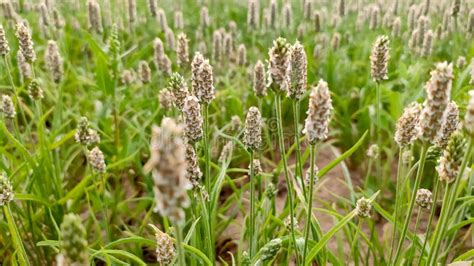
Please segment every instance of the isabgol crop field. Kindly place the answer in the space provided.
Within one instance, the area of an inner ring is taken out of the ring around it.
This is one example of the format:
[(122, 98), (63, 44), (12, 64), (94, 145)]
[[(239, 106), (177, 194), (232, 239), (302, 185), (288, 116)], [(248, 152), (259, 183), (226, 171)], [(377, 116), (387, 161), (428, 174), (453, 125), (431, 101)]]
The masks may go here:
[(375, 265), (468, 266), (474, 262), (474, 0), (0, 0), (0, 265), (46, 265), (69, 266), (102, 265), (188, 265), (192, 266), (235, 265)]

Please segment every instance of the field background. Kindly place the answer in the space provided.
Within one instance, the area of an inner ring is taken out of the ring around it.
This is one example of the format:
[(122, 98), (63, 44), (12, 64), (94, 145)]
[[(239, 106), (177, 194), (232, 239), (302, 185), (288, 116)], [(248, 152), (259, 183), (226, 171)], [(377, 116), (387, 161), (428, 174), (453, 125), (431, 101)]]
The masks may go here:
[[(287, 193), (277, 139), (277, 131), (272, 93), (261, 99), (255, 96), (252, 87), (253, 67), (257, 60), (266, 61), (273, 41), (280, 35), (293, 44), (297, 39), (305, 48), (308, 64), (308, 89), (300, 103), (300, 129), (304, 124), (310, 90), (321, 78), (328, 82), (334, 106), (328, 140), (318, 146), (317, 166), (330, 171), (318, 181), (315, 191), (315, 214), (320, 220), (322, 231), (326, 232), (354, 208), (356, 199), (379, 192), (377, 206), (358, 234), (361, 243), (356, 252), (372, 265), (387, 265), (391, 225), (381, 213), (393, 213), (396, 171), (399, 148), (393, 140), (395, 124), (407, 104), (414, 101), (423, 102), (425, 95), (424, 86), (436, 62), (454, 62), (454, 78), (451, 99), (457, 102), (463, 117), (468, 99), (471, 75), (469, 63), (474, 56), (473, 32), (466, 31), (469, 12), (474, 6), (474, 1), (463, 1), (457, 28), (434, 40), (431, 55), (423, 56), (409, 47), (410, 33), (406, 22), (410, 2), (422, 1), (401, 1), (398, 14), (402, 22), (399, 36), (394, 36), (390, 27), (383, 24), (383, 15), (391, 9), (393, 1), (378, 1), (381, 14), (377, 29), (369, 29), (370, 15), (359, 24), (358, 13), (368, 14), (375, 1), (346, 1), (345, 16), (339, 16), (337, 1), (314, 1), (313, 8), (321, 13), (321, 29), (316, 33), (313, 18), (305, 16), (301, 1), (288, 1), (292, 7), (291, 26), (265, 30), (262, 12), (260, 28), (252, 29), (247, 26), (247, 1), (218, 0), (200, 1), (190, 0), (184, 1), (158, 0), (158, 6), (164, 10), (174, 34), (184, 32), (189, 40), (190, 61), (200, 42), (206, 43), (207, 51), (201, 51), (213, 66), (216, 97), (209, 106), (211, 169), (215, 181), (223, 173), (224, 181), (218, 191), (215, 212), (215, 260), (222, 264), (242, 264), (242, 254), (247, 248), (245, 232), (249, 193), (248, 171), (249, 157), (242, 143), (242, 124), (234, 130), (235, 115), (243, 122), (249, 106), (259, 106), (264, 121), (263, 132), (264, 146), (258, 153), (264, 172), (261, 178), (264, 186), (273, 181), (277, 189), (276, 214), (268, 219), (270, 203), (262, 201), (259, 234), (260, 247), (274, 238), (288, 236), (285, 220), (289, 214), (285, 202)], [(172, 71), (181, 73), (190, 87), (191, 68), (176, 65), (177, 56), (144, 0), (137, 0), (137, 20), (130, 26), (126, 0), (100, 0), (104, 33), (98, 34), (88, 29), (87, 1), (56, 1), (50, 4), (65, 22), (64, 26), (45, 25), (36, 7), (40, 2), (22, 0), (23, 9), (14, 18), (0, 17), (12, 51), (0, 65), (0, 94), (13, 95), (5, 62), (9, 62), (14, 83), (22, 104), (16, 102), (18, 133), (14, 129), (15, 125), (4, 118), (0, 130), (0, 169), (12, 182), (15, 198), (9, 205), (31, 265), (52, 265), (61, 248), (59, 227), (66, 213), (79, 214), (86, 229), (91, 262), (100, 265), (106, 263), (139, 265), (156, 263), (154, 230), (147, 224), (152, 224), (169, 233), (169, 222), (154, 211), (153, 180), (142, 168), (148, 159), (152, 125), (159, 125), (164, 116), (179, 117), (176, 108), (167, 109), (160, 105), (159, 93), (168, 86), (169, 76), (157, 70), (153, 57), (153, 40), (160, 37), (172, 64)], [(381, 82), (382, 176), (375, 176), (366, 153), (374, 138), (376, 85), (370, 77), (370, 55), (373, 44), (379, 35), (390, 36), (390, 57), (387, 81)], [(28, 83), (21, 78), (16, 59), (18, 44), (15, 34), (15, 20), (25, 19), (32, 31), (34, 46), (38, 58), (32, 67), (44, 91), (44, 98), (38, 103), (28, 97)], [(81, 116), (86, 116), (101, 136), (100, 148), (104, 154), (107, 168), (105, 189), (99, 177), (89, 169), (84, 148), (73, 139)], [(141, 60), (148, 62), (152, 71), (151, 83), (144, 84), (137, 78), (129, 84), (124, 84), (108, 70), (112, 63), (108, 43), (113, 22), (117, 25), (120, 44), (119, 71), (130, 70), (136, 71)], [(351, 260), (351, 244), (358, 227), (354, 219), (329, 241), (326, 259), (336, 265), (345, 265)], [(466, 213), (467, 224), (449, 236), (455, 243), (445, 256), (450, 261), (473, 249), (472, 216)], [(64, 64), (64, 73), (58, 85), (52, 79), (43, 56), (49, 39), (57, 41)], [(0, 264), (10, 265), (18, 256), (5, 213), (0, 220)], [(295, 168), (292, 100), (285, 99), (282, 106), (284, 138), (288, 153), (290, 171)], [(213, 58), (213, 32), (222, 28), (233, 36), (235, 54), (223, 54), (220, 60)], [(435, 32), (452, 1), (431, 1), (430, 28)], [(273, 261), (265, 262), (274, 265), (291, 264), (295, 261), (288, 253), (288, 240)], [(435, 161), (429, 161), (421, 187), (432, 187), (436, 176)], [(221, 164), (218, 159), (223, 146), (230, 141), (235, 142), (229, 165)], [(242, 65), (236, 64), (237, 48), (241, 43), (246, 46), (246, 62)], [(209, 9), (210, 25), (202, 29), (200, 14), (203, 5)], [(184, 29), (176, 29), (172, 16), (178, 10), (183, 12)], [(297, 209), (300, 236), (306, 220), (304, 208), (302, 204)], [(195, 226), (191, 210), (187, 210), (185, 235)], [(113, 118), (114, 90), (120, 130), (117, 137)], [(303, 140), (302, 151), (305, 173), (309, 163), (309, 150)], [(336, 166), (330, 164), (347, 150), (350, 155)], [(282, 3), (278, 2), (277, 22), (282, 23)], [(235, 33), (230, 31), (229, 24), (233, 20), (237, 25)], [(203, 149), (197, 151), (204, 171)], [(190, 255), (189, 263), (198, 264), (196, 257)], [(418, 230), (422, 235), (427, 214)], [(191, 237), (191, 243), (200, 237), (198, 231)], [(108, 213), (106, 222), (102, 212), (104, 205)], [(210, 250), (197, 246), (206, 256)], [(105, 223), (109, 226), (109, 237), (103, 228)], [(261, 2), (262, 9), (268, 6), (267, 0)], [(466, 58), (464, 64), (457, 63), (460, 57)], [(340, 38), (337, 46), (333, 38)], [(26, 116), (20, 116), (20, 107)], [(56, 113), (59, 105), (63, 112)]]

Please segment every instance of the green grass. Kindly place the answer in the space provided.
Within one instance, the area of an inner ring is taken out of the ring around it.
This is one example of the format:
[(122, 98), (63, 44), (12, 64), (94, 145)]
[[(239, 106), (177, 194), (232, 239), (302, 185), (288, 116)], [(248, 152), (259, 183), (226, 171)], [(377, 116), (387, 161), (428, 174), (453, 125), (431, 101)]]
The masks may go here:
[[(177, 228), (171, 220), (154, 212), (153, 177), (142, 168), (150, 157), (151, 128), (167, 116), (179, 119), (180, 113), (176, 107), (169, 110), (159, 105), (158, 93), (167, 87), (169, 77), (158, 71), (153, 61), (153, 40), (157, 37), (163, 41), (166, 53), (173, 63), (172, 70), (181, 74), (191, 89), (191, 67), (178, 68), (176, 52), (168, 49), (165, 36), (144, 0), (137, 0), (138, 20), (130, 33), (126, 13), (126, 0), (101, 0), (104, 31), (101, 35), (88, 30), (87, 6), (85, 0), (70, 2), (57, 0), (54, 8), (66, 22), (62, 29), (42, 25), (37, 10), (19, 10), (18, 15), (27, 20), (32, 31), (37, 60), (32, 66), (44, 90), (44, 99), (34, 102), (28, 96), (28, 82), (21, 79), (16, 57), (18, 47), (13, 20), (2, 15), (0, 19), (12, 51), (0, 63), (0, 93), (12, 96), (17, 112), (15, 120), (0, 117), (0, 171), (12, 182), (15, 198), (0, 211), (0, 265), (51, 265), (62, 250), (60, 226), (65, 214), (72, 213), (79, 215), (87, 233), (89, 261), (94, 264), (135, 265), (156, 265), (155, 229), (169, 234), (175, 243), (181, 238), (185, 265), (243, 265), (247, 259), (243, 253), (251, 254), (250, 262), (266, 265), (309, 264), (327, 265), (390, 265), (391, 251), (400, 263), (408, 259), (425, 266), (428, 258), (441, 264), (473, 260), (473, 185), (471, 148), (463, 161), (464, 177), (451, 187), (440, 181), (439, 193), (449, 199), (442, 218), (435, 212), (433, 227), (425, 245), (425, 232), (422, 225), (429, 217), (429, 212), (422, 212), (417, 232), (413, 231), (415, 216), (406, 218), (414, 185), (434, 191), (437, 161), (429, 155), (415, 182), (422, 144), (420, 140), (405, 149), (413, 149), (414, 161), (409, 165), (396, 166), (400, 150), (393, 139), (396, 122), (409, 102), (426, 100), (424, 87), (436, 62), (449, 61), (455, 64), (451, 99), (459, 105), (462, 120), (466, 111), (471, 74), (469, 64), (474, 56), (473, 34), (465, 31), (470, 7), (474, 9), (474, 2), (466, 0), (458, 19), (458, 27), (434, 43), (431, 55), (423, 58), (408, 48), (409, 30), (407, 24), (408, 6), (400, 1), (401, 37), (394, 37), (387, 26), (370, 31), (368, 21), (357, 28), (357, 12), (362, 12), (369, 3), (353, 10), (351, 1), (346, 1), (346, 14), (337, 25), (332, 25), (332, 15), (339, 1), (327, 1), (313, 5), (323, 13), (321, 32), (315, 32), (312, 19), (304, 19), (300, 1), (292, 1), (293, 22), (291, 27), (264, 30), (247, 28), (247, 1), (209, 0), (210, 27), (201, 30), (199, 12), (202, 5), (193, 0), (157, 0), (165, 11), (169, 25), (176, 35), (182, 30), (174, 28), (173, 11), (183, 11), (184, 31), (189, 39), (190, 61), (201, 40), (205, 43), (214, 74), (216, 97), (206, 108), (208, 115), (207, 138), (195, 145), (204, 177), (201, 181), (207, 195), (202, 191), (189, 191), (190, 207), (186, 209), (185, 223)], [(268, 90), (267, 97), (257, 99), (252, 90), (252, 70), (257, 60), (267, 60), (272, 41), (280, 36), (293, 43), (298, 39), (304, 47), (308, 58), (308, 88), (297, 108), (293, 100)], [(328, 82), (333, 104), (328, 140), (318, 144), (312, 157), (306, 138), (301, 134), (300, 146), (295, 144), (295, 125), (304, 126), (310, 90), (321, 78)], [(78, 121), (84, 115), (102, 138), (99, 146), (104, 154), (108, 170), (102, 176), (95, 174), (89, 166), (86, 149), (74, 140)], [(390, 57), (387, 80), (379, 84), (381, 105), (380, 121), (374, 112), (377, 99), (376, 86), (370, 76), (370, 52), (377, 37), (384, 34), (390, 37)], [(212, 59), (212, 34), (222, 27), (229, 33), (229, 21), (236, 21), (237, 29), (233, 35), (236, 51), (239, 44), (246, 44), (247, 64), (240, 67), (225, 54), (221, 62)], [(262, 130), (263, 148), (250, 154), (243, 143), (243, 124), (235, 131), (230, 119), (237, 115), (244, 122), (249, 106), (258, 106), (264, 121)], [(49, 39), (57, 41), (64, 64), (64, 74), (60, 83), (55, 84), (43, 58)], [(147, 60), (152, 70), (152, 81), (145, 85), (137, 81), (129, 85), (122, 84), (119, 74), (128, 69), (137, 70), (140, 60)], [(312, 218), (308, 224), (308, 188), (300, 186), (314, 156), (320, 169), (315, 187)], [(381, 168), (379, 172), (366, 156), (367, 147), (376, 142), (374, 122), (379, 120)], [(252, 157), (260, 159), (264, 172), (253, 177), (255, 217), (249, 217), (251, 185), (248, 168)], [(444, 10), (449, 10), (452, 1), (433, 2), (429, 15), (433, 32), (442, 23)], [(364, 196), (372, 201), (372, 216), (362, 221), (355, 213), (356, 200)], [(281, 246), (268, 261), (261, 261), (266, 245), (273, 239), (281, 239)], [(119, 53), (115, 56), (109, 48), (112, 26), (108, 20), (118, 25)], [(235, 145), (228, 161), (218, 163), (219, 153), (229, 140)], [(331, 48), (331, 38), (336, 32), (342, 35), (338, 50)], [(293, 228), (285, 227), (285, 221), (293, 211), (296, 218)], [(460, 56), (466, 57), (467, 64), (462, 69), (455, 65)], [(319, 44), (322, 48), (320, 57), (313, 57), (313, 48)], [(305, 34), (298, 38), (297, 27), (305, 26)], [(301, 145), (301, 165), (295, 161)], [(292, 194), (291, 201), (286, 199), (288, 186)], [(338, 195), (340, 186), (349, 192)], [(278, 19), (281, 15), (282, 1), (279, 1)], [(269, 3), (261, 0), (262, 11)], [(405, 241), (399, 241), (400, 234), (406, 234)], [(249, 239), (253, 242), (253, 251), (249, 250)], [(286, 155), (279, 152), (284, 143)], [(272, 183), (278, 191), (269, 192)], [(281, 106), (273, 99), (281, 97)], [(391, 238), (394, 226), (396, 241)], [(434, 243), (436, 247), (435, 255), (431, 249)], [(437, 5), (444, 5), (438, 13)]]

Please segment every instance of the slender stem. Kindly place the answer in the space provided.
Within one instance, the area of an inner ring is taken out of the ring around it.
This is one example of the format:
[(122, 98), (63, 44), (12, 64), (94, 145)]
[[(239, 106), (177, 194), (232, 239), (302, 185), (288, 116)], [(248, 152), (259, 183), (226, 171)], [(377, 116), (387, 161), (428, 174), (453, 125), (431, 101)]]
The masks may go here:
[(101, 182), (102, 189), (102, 193), (99, 193), (99, 198), (100, 198), (103, 215), (104, 216), (103, 219), (104, 220), (107, 237), (106, 239), (110, 242), (111, 241), (112, 241), (111, 237), (112, 235), (109, 227), (109, 223), (107, 211), (106, 196), (106, 184), (105, 179), (103, 174), (98, 174), (99, 180), (100, 178), (99, 182)]
[(209, 134), (209, 127), (208, 108), (208, 104), (203, 104), (204, 127), (203, 142), (204, 146), (205, 160), (205, 174), (206, 188), (209, 194), (211, 191), (211, 185), (210, 168), (210, 164), (209, 143), (209, 138), (208, 140)]
[[(374, 241), (375, 228), (374, 221), (370, 220), (368, 220), (368, 222), (370, 226), (370, 238), (369, 238), (371, 242), (375, 242)], [(363, 265), (369, 265), (369, 260), (370, 258), (371, 248), (369, 244), (367, 247), (367, 250), (365, 258), (365, 264)], [(376, 258), (377, 260), (376, 254), (376, 250), (373, 251), (374, 257), (374, 264), (376, 264)]]
[[(206, 102), (203, 106), (204, 126), (203, 138), (205, 162), (205, 176), (206, 188), (210, 198), (211, 196), (211, 180), (210, 165), (211, 163), (209, 149), (210, 149), (209, 144), (209, 115), (208, 108), (209, 106)], [(214, 246), (212, 223), (211, 202), (209, 201), (207, 202), (208, 218), (209, 240), (212, 247)], [(210, 251), (212, 254), (213, 252), (211, 249)]]
[(401, 177), (402, 165), (402, 158), (404, 150), (404, 149), (405, 148), (401, 147), (399, 152), (399, 156), (397, 170), (396, 190), (395, 197), (396, 195), (395, 202), (394, 224), (394, 225), (392, 233), (392, 239), (390, 249), (390, 254), (389, 261), (391, 261), (393, 257), (393, 251), (395, 244), (396, 235), (399, 217), (398, 218), (399, 212), (400, 198), (400, 194), (402, 194), (401, 189), (401, 183), (402, 183), (400, 179)]
[(370, 182), (371, 169), (372, 169), (373, 162), (372, 158), (369, 158), (367, 170), (367, 172), (364, 183), (364, 188), (367, 189), (368, 189)]
[[(415, 250), (416, 242), (418, 241), (413, 241), (409, 254), (408, 259), (408, 265), (411, 265), (412, 263)], [(414, 229), (414, 237), (417, 238), (416, 232), (417, 232), (418, 227), (421, 214), (422, 210), (419, 206), (417, 216)], [(421, 257), (421, 254), (420, 255)]]
[[(305, 262), (308, 248), (310, 230), (312, 217), (312, 209), (313, 197), (314, 191), (313, 191), (314, 181), (314, 177), (315, 155), (315, 144), (311, 144), (310, 147), (310, 179), (308, 199), (307, 216), (305, 229), (304, 236), (305, 239), (303, 253), (303, 262)], [(303, 187), (305, 187), (305, 185), (303, 182)]]
[[(457, 191), (459, 187), (460, 182), (463, 176), (473, 148), (473, 140), (472, 136), (469, 140), (468, 147), (463, 159), (459, 172), (454, 182), (455, 183), (448, 184), (446, 191), (445, 198), (443, 202), (442, 213), (441, 211), (440, 221), (437, 226), (435, 231), (434, 240), (429, 257), (428, 262), (430, 263), (432, 259), (434, 265), (437, 260), (440, 244), (446, 232), (446, 227), (457, 197)], [(446, 210), (443, 212), (444, 208)]]
[[(28, 122), (26, 118), (25, 112), (24, 112), (22, 104), (19, 97), (18, 92), (14, 83), (13, 78), (11, 73), (11, 69), (9, 61), (5, 55), (4, 60), (7, 71), (9, 79), (10, 85), (14, 93), (15, 100), (20, 110), (20, 114), (25, 124), (25, 128), (29, 136), (32, 137), (29, 126), (28, 127)], [(21, 139), (18, 140), (21, 141)]]
[(177, 243), (176, 244), (178, 256), (178, 264), (182, 266), (185, 266), (186, 264), (184, 249), (182, 244), (183, 238), (183, 234), (182, 230), (183, 230), (179, 222), (175, 224), (176, 230), (176, 239)]
[(351, 254), (353, 255), (354, 259), (354, 265), (358, 266), (359, 264), (359, 260), (358, 255), (356, 256), (355, 248), (358, 242), (358, 240), (357, 242), (359, 236), (362, 225), (363, 219), (362, 220), (359, 216), (358, 220), (358, 224), (357, 229), (351, 244)]
[(295, 137), (296, 151), (296, 159), (295, 176), (300, 177), (301, 186), (303, 191), (303, 194), (306, 198), (307, 194), (306, 191), (306, 187), (304, 184), (303, 169), (303, 165), (301, 159), (301, 146), (300, 141), (299, 120), (299, 100), (293, 100), (293, 105), (292, 103), (293, 108), (294, 122)]
[[(442, 202), (442, 206), (441, 210), (440, 217), (436, 226), (434, 233), (430, 251), (427, 262), (428, 263), (431, 261), (434, 255), (436, 247), (438, 240), (440, 237), (441, 224), (442, 224), (445, 217), (446, 217), (447, 205), (448, 207), (449, 192), (451, 191), (452, 185), (451, 183), (448, 183), (445, 189), (445, 191)], [(435, 262), (436, 261), (437, 257), (434, 257)]]
[(420, 185), (423, 174), (426, 158), (428, 147), (428, 143), (423, 143), (421, 151), (417, 173), (414, 186), (411, 195), (410, 203), (403, 227), (395, 254), (394, 261), (393, 259), (392, 265), (397, 265), (401, 252), (410, 221), (414, 206), (415, 205), (416, 193)]
[(381, 97), (381, 90), (379, 82), (377, 82), (376, 85), (376, 138), (376, 143), (379, 150), (379, 155), (376, 159), (376, 176), (381, 177), (382, 177), (382, 182), (385, 182), (383, 177), (381, 174), (382, 169), (381, 160), (383, 149), (382, 151), (381, 142), (381, 106), (382, 102)]
[[(211, 230), (211, 221), (208, 219), (202, 219), (204, 223), (205, 230), (207, 235), (208, 241), (205, 241), (207, 245), (208, 252), (208, 256), (211, 261), (214, 261), (214, 242), (212, 241), (213, 237), (213, 233)], [(203, 191), (201, 191), (200, 194), (201, 206), (202, 204), (203, 217), (208, 217), (211, 215), (207, 208), (206, 200), (203, 194)], [(208, 220), (209, 221), (204, 221), (204, 220)]]
[(289, 173), (287, 164), (286, 153), (284, 143), (283, 128), (282, 124), (281, 101), (281, 96), (276, 91), (275, 96), (275, 101), (277, 122), (278, 134), (279, 143), (281, 156), (281, 159), (283, 163), (285, 179), (288, 187), (288, 192), (287, 194), (289, 202), (290, 212), (291, 236), (295, 251), (296, 257), (296, 264), (299, 265), (299, 258), (297, 245), (296, 241), (295, 230), (294, 231), (295, 225), (294, 219), (293, 188), (292, 183), (289, 177)]
[(251, 260), (256, 253), (257, 246), (256, 248), (257, 244), (255, 240), (255, 221), (256, 217), (255, 208), (255, 189), (254, 166), (253, 159), (254, 155), (253, 151), (250, 151), (250, 205), (250, 238), (249, 245), (250, 245), (249, 252), (250, 258)]
[(61, 126), (62, 122), (62, 103), (63, 93), (62, 86), (58, 83), (56, 84), (58, 91), (59, 89), (56, 109), (56, 113), (54, 119), (54, 125), (56, 129)]
[(418, 261), (419, 262), (415, 265), (420, 265), (426, 246), (427, 243), (430, 235), (432, 222), (433, 220), (434, 214), (436, 213), (437, 201), (438, 194), (440, 185), (439, 178), (436, 178), (435, 183), (435, 187), (433, 195), (433, 203), (431, 209), (424, 240), (423, 244)]

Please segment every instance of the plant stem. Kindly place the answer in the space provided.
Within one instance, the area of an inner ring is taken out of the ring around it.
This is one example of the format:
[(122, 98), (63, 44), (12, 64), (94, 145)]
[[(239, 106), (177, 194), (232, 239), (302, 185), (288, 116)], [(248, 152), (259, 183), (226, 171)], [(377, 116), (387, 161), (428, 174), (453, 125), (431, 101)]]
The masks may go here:
[(383, 149), (382, 151), (381, 142), (381, 103), (382, 105), (381, 96), (381, 90), (379, 82), (377, 82), (376, 85), (376, 131), (376, 143), (379, 150), (379, 154), (377, 158), (376, 159), (376, 176), (381, 177), (382, 177), (382, 182), (385, 182), (383, 176), (381, 175), (382, 169), (381, 160)]
[(54, 126), (56, 129), (61, 126), (62, 120), (62, 104), (63, 92), (62, 87), (59, 83), (55, 85), (57, 85), (57, 89), (59, 90), (56, 108), (56, 113), (54, 118)]
[(186, 264), (185, 256), (184, 253), (184, 249), (182, 245), (183, 238), (183, 234), (182, 230), (183, 230), (181, 226), (178, 221), (178, 223), (175, 223), (176, 231), (176, 244), (178, 256), (178, 264), (182, 266), (185, 266)]
[(295, 251), (297, 265), (299, 265), (299, 260), (298, 249), (296, 241), (296, 238), (294, 230), (295, 226), (294, 223), (294, 219), (293, 188), (292, 183), (289, 178), (289, 174), (286, 157), (286, 153), (284, 143), (283, 128), (282, 124), (281, 101), (281, 97), (279, 93), (275, 91), (275, 101), (276, 113), (277, 121), (278, 135), (280, 150), (281, 155), (284, 169), (285, 181), (288, 187), (288, 192), (287, 194), (289, 202), (290, 212), (291, 236)]
[(416, 193), (420, 185), (424, 169), (426, 158), (428, 147), (428, 143), (423, 143), (421, 151), (417, 173), (414, 186), (411, 195), (410, 203), (403, 227), (395, 254), (394, 261), (393, 259), (392, 265), (397, 265), (398, 260), (400, 256), (403, 245), (408, 228), (415, 203), (416, 197)]
[[(209, 149), (209, 117), (208, 108), (209, 106), (206, 102), (203, 106), (204, 125), (203, 140), (203, 145), (205, 160), (205, 176), (206, 188), (210, 198), (211, 196), (212, 198), (211, 191), (212, 193), (211, 182), (210, 164), (211, 164)], [(208, 218), (208, 222), (209, 236), (210, 246), (214, 246), (212, 223), (211, 203), (209, 200), (207, 203)], [(210, 251), (212, 254), (213, 252), (211, 249)]]
[(363, 218), (362, 220), (359, 216), (358, 220), (358, 224), (357, 229), (351, 244), (351, 253), (354, 257), (354, 265), (358, 266), (359, 264), (359, 257), (360, 256), (356, 255), (355, 248), (357, 244), (358, 241), (357, 240), (359, 236), (360, 231), (362, 226)]
[[(208, 252), (208, 256), (211, 261), (214, 261), (214, 247), (212, 239), (213, 239), (213, 233), (211, 230), (211, 221), (208, 219), (202, 219), (203, 221), (208, 240), (209, 241), (206, 241)], [(202, 190), (200, 193), (200, 197), (202, 208), (202, 213), (203, 211), (202, 217), (208, 217), (212, 215), (213, 214), (208, 214), (210, 213), (207, 208), (206, 200), (204, 196)]]
[(99, 180), (100, 178), (99, 182), (101, 182), (102, 188), (102, 193), (99, 192), (99, 198), (101, 202), (101, 205), (103, 213), (103, 220), (104, 220), (107, 237), (107, 241), (112, 241), (112, 235), (109, 227), (109, 223), (110, 221), (108, 219), (106, 199), (106, 183), (103, 174), (98, 174)]
[(296, 159), (295, 176), (298, 177), (299, 175), (303, 194), (307, 198), (306, 187), (304, 184), (303, 170), (303, 166), (301, 160), (301, 148), (300, 141), (299, 120), (299, 100), (293, 100), (292, 107), (293, 105), (294, 123), (295, 134), (296, 154)]
[[(312, 208), (313, 198), (314, 190), (313, 192), (314, 181), (314, 177), (315, 155), (315, 144), (311, 144), (310, 147), (310, 180), (308, 196), (308, 201), (307, 216), (305, 229), (304, 236), (305, 239), (303, 253), (303, 262), (305, 262), (307, 253), (309, 238), (312, 216)], [(303, 182), (302, 186), (305, 187), (305, 185)]]
[(250, 239), (249, 244), (250, 246), (249, 251), (250, 259), (253, 259), (254, 255), (256, 254), (257, 244), (255, 240), (255, 216), (256, 218), (255, 209), (255, 189), (254, 166), (253, 159), (254, 155), (253, 151), (250, 151), (250, 205)]
[(390, 253), (389, 262), (392, 261), (393, 255), (393, 249), (395, 245), (396, 233), (398, 224), (399, 216), (398, 218), (399, 212), (400, 198), (400, 194), (402, 194), (401, 189), (401, 183), (402, 183), (400, 179), (401, 177), (402, 165), (402, 158), (404, 150), (404, 149), (405, 148), (401, 147), (399, 152), (399, 156), (397, 170), (396, 190), (395, 197), (396, 195), (395, 202), (394, 224), (394, 225), (392, 233), (392, 239), (390, 249)]
[[(27, 122), (26, 116), (24, 112), (22, 104), (19, 97), (18, 92), (14, 83), (13, 78), (11, 73), (11, 69), (9, 61), (5, 55), (4, 60), (4, 61), (7, 71), (7, 72), (9, 79), (10, 85), (12, 89), (14, 94), (15, 100), (20, 110), (20, 114), (25, 124), (25, 128), (29, 136), (33, 139), (31, 133), (30, 129), (28, 125), (28, 120)], [(22, 141), (20, 138), (19, 141)]]
[[(412, 263), (415, 250), (415, 248), (417, 241), (413, 241), (409, 254), (408, 259), (408, 265), (411, 265)], [(414, 234), (413, 234), (416, 239), (417, 237), (416, 233), (417, 231), (421, 214), (422, 210), (419, 206), (417, 216), (414, 229)], [(420, 255), (421, 257), (421, 254)]]
[(463, 159), (459, 172), (454, 182), (455, 183), (449, 183), (447, 187), (444, 199), (439, 222), (436, 228), (434, 236), (434, 241), (429, 254), (428, 263), (436, 263), (441, 242), (446, 232), (446, 227), (457, 197), (457, 191), (461, 180), (463, 176), (473, 148), (473, 140), (472, 136), (469, 140), (468, 147)]
[(432, 222), (433, 220), (434, 214), (436, 213), (437, 201), (438, 194), (440, 185), (439, 178), (436, 178), (435, 183), (435, 187), (433, 197), (433, 201), (428, 222), (425, 236), (423, 245), (420, 254), (417, 265), (420, 265), (426, 246), (427, 243), (430, 235)]

